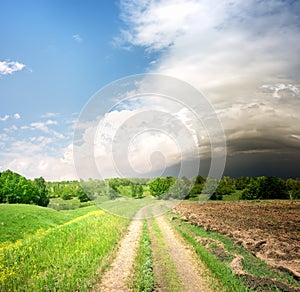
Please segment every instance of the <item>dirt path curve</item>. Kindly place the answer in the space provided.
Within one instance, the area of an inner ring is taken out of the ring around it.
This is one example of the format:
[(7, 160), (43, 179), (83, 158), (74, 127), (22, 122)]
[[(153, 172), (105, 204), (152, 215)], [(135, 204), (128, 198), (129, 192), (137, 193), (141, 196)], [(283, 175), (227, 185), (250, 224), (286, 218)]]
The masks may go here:
[(199, 262), (195, 259), (197, 257), (194, 251), (188, 249), (185, 243), (173, 229), (170, 224), (167, 220), (165, 216), (161, 216), (156, 218), (156, 220), (163, 235), (164, 240), (167, 245), (171, 258), (175, 265), (178, 274), (181, 279), (182, 287), (182, 291), (187, 292), (198, 292), (211, 291), (208, 286), (204, 279), (204, 267), (199, 266)]
[(110, 292), (130, 291), (128, 288), (127, 284), (130, 274), (132, 265), (134, 261), (136, 249), (138, 245), (141, 236), (143, 220), (133, 220), (130, 225), (128, 229), (127, 233), (120, 243), (120, 247), (110, 269), (105, 272), (100, 283), (93, 288), (93, 291)]

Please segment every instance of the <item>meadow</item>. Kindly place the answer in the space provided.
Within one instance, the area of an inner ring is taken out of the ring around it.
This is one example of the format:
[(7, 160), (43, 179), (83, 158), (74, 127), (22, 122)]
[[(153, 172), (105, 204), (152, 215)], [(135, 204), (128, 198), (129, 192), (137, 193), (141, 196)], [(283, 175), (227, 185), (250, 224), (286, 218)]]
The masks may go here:
[[(51, 209), (28, 205), (0, 205), (1, 209), (0, 218), (2, 234), (6, 233), (5, 239), (0, 245), (0, 291), (88, 291), (95, 281), (99, 280), (102, 273), (112, 259), (118, 243), (128, 226), (130, 219), (114, 216), (94, 206), (87, 207), (69, 211), (56, 211)], [(134, 214), (137, 207), (125, 205), (127, 215)], [(119, 213), (124, 206), (117, 204), (115, 208)]]

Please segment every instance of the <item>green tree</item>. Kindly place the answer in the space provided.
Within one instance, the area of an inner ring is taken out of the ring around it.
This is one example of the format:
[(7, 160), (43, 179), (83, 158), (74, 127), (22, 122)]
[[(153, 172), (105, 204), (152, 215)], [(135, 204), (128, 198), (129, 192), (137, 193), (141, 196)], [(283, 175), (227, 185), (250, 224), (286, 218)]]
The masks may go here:
[(288, 193), (289, 193), (290, 199), (300, 199), (300, 178), (296, 178), (298, 179), (289, 179), (286, 181), (286, 185)]
[(242, 177), (236, 178), (233, 180), (236, 190), (244, 190), (247, 186), (253, 179), (252, 177), (240, 176)]
[(190, 183), (183, 179), (177, 179), (170, 189), (169, 192), (170, 192), (170, 196), (175, 199), (184, 199), (188, 196), (190, 188)]
[(217, 186), (217, 187), (210, 198), (212, 200), (222, 200), (223, 198), (223, 196), (230, 195), (235, 191), (235, 187), (233, 179), (232, 179), (228, 176), (224, 176), (220, 181)]
[(120, 196), (119, 195), (118, 188), (119, 184), (117, 179), (109, 179), (108, 182), (107, 190), (107, 194), (110, 200), (113, 200)]
[(150, 194), (155, 197), (157, 197), (159, 198), (168, 196), (167, 191), (169, 190), (171, 183), (171, 179), (169, 178), (161, 178), (159, 177), (150, 182), (149, 187)]
[(283, 179), (277, 177), (271, 176), (267, 177), (260, 177), (258, 178), (259, 186), (258, 193), (259, 191), (259, 198), (262, 199), (287, 199), (289, 198), (287, 190), (286, 185)]
[(246, 200), (253, 200), (258, 199), (259, 187), (258, 181), (254, 179), (252, 179), (250, 183), (247, 186), (242, 192), (241, 199)]
[(137, 183), (131, 182), (130, 187), (131, 185), (131, 189), (132, 197), (134, 198), (141, 199), (143, 196), (143, 187), (142, 185)]
[(289, 197), (286, 185), (283, 179), (272, 176), (268, 177), (263, 176), (256, 179), (257, 180), (252, 179), (252, 180), (244, 190), (241, 197), (243, 199), (251, 200), (256, 199), (288, 199)]
[(143, 198), (143, 194), (144, 190), (142, 185), (140, 184), (138, 184), (137, 187), (137, 198), (139, 199)]
[(73, 191), (70, 187), (66, 186), (62, 189), (61, 194), (61, 198), (64, 200), (70, 200), (72, 199), (74, 195)]
[(131, 188), (131, 194), (133, 198), (136, 198), (137, 196), (137, 184), (133, 183), (132, 182), (130, 186)]
[(48, 191), (46, 186), (46, 182), (44, 178), (42, 177), (34, 179), (34, 183), (36, 186), (39, 198), (38, 199), (38, 205), (42, 206), (46, 206), (49, 204), (49, 200)]
[(76, 192), (76, 194), (80, 202), (86, 202), (90, 201), (90, 199), (86, 193), (82, 188), (83, 187), (79, 187)]
[(190, 190), (189, 195), (188, 193), (188, 198), (197, 197), (197, 195), (201, 194), (203, 189), (203, 184), (194, 184)]
[(202, 191), (203, 194), (208, 194), (206, 195), (212, 196), (216, 189), (218, 185), (218, 180), (215, 178), (207, 177), (204, 185)]
[(47, 206), (49, 201), (47, 196), (45, 180), (42, 178), (37, 179), (33, 181), (27, 179), (23, 176), (10, 170), (6, 170), (0, 174), (0, 203), (13, 203), (34, 204), (42, 206)]

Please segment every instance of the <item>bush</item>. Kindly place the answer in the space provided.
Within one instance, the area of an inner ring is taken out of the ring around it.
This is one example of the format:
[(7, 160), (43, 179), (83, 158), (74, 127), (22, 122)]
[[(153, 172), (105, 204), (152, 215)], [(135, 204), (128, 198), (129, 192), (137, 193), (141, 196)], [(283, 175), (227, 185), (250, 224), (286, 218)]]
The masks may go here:
[(251, 200), (256, 199), (288, 199), (289, 197), (287, 190), (286, 184), (285, 184), (284, 180), (281, 179), (276, 177), (270, 176), (272, 177), (264, 177), (264, 176), (251, 181), (249, 185), (246, 187), (242, 193), (241, 199)]

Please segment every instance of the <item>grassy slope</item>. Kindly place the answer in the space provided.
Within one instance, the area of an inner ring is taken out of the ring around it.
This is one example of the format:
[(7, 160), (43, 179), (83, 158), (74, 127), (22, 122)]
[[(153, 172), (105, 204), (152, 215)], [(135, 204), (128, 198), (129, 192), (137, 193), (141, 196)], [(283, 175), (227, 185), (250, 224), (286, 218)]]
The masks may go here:
[(13, 204), (0, 204), (0, 242), (4, 242), (9, 241), (14, 242), (19, 239), (26, 237), (26, 235), (33, 234), (40, 229), (46, 229), (51, 228), (64, 223), (77, 217), (85, 214), (91, 211), (99, 209), (95, 206), (93, 206), (70, 211), (63, 211), (59, 212), (55, 210), (48, 208), (41, 207), (33, 205)]
[(98, 209), (97, 211), (93, 211), (50, 229), (46, 231), (38, 232), (34, 235), (18, 241), (14, 243), (8, 243), (0, 244), (0, 291), (90, 291), (93, 282), (97, 280), (102, 273), (104, 269), (111, 261), (111, 257), (115, 250), (119, 239), (126, 230), (130, 220), (110, 215)]

